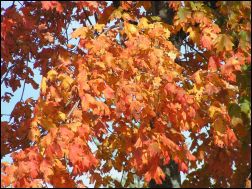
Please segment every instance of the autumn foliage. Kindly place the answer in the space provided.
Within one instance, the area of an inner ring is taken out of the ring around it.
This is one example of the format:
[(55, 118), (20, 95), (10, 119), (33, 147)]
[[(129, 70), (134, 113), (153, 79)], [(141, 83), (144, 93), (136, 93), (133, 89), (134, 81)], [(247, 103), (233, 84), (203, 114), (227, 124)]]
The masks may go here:
[[(32, 85), (34, 89), (40, 90), (39, 99), (21, 99), (15, 106), (7, 121), (1, 121), (1, 158), (10, 153), (14, 163), (1, 162), (1, 187), (45, 187), (47, 183), (55, 187), (85, 187), (78, 177), (88, 172), (90, 180), (96, 186), (118, 186), (129, 187), (134, 181), (134, 174), (145, 179), (145, 187), (153, 178), (157, 185), (162, 183), (166, 176), (162, 168), (173, 159), (178, 166), (178, 170), (188, 174), (181, 187), (244, 187), (250, 173), (251, 159), (251, 53), (251, 2), (244, 2), (201, 2), (164, 2), (163, 7), (173, 12), (168, 22), (152, 12), (153, 6), (152, 1), (121, 1), (119, 6), (104, 1), (78, 1), (66, 2), (54, 1), (24, 2), (19, 5), (15, 1), (12, 6), (1, 10), (1, 88), (11, 89), (14, 93), (6, 92), (1, 94), (1, 101), (10, 102), (16, 89), (23, 88), (23, 83)], [(123, 184), (106, 174), (113, 168), (126, 174), (126, 180)], [(39, 70), (42, 77), (42, 82), (38, 85), (34, 79), (34, 69)], [(79, 22), (82, 26), (69, 32), (69, 28), (73, 21)], [(193, 144), (188, 145), (183, 134), (187, 130)], [(199, 169), (197, 163), (204, 163)], [(92, 150), (90, 146), (96, 146), (96, 150)]]

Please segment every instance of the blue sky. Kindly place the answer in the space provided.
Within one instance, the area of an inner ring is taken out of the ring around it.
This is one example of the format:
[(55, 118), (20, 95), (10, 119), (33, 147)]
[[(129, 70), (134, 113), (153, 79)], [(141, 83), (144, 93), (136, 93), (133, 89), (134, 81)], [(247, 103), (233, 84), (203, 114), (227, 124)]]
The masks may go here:
[[(20, 88), (16, 91), (15, 91), (14, 95), (9, 103), (3, 102), (1, 102), (1, 114), (10, 114), (13, 109), (15, 105), (20, 99), (22, 91), (23, 83), (21, 83), (21, 88)], [(30, 84), (26, 84), (23, 99), (24, 100), (31, 97), (34, 99), (37, 99), (39, 95), (40, 90), (34, 90)], [(30, 63), (29, 65), (30, 65), (34, 72), (34, 79), (39, 85), (40, 83), (42, 78), (39, 72), (39, 70), (35, 69), (33, 69), (32, 65), (34, 64)], [(70, 35), (73, 30), (73, 28), (77, 28), (83, 26), (78, 23), (79, 22), (74, 22), (72, 23), (71, 23), (69, 28), (68, 31), (68, 35), (69, 33)], [(119, 180), (120, 180), (122, 175), (121, 171), (120, 173), (112, 169), (111, 173), (110, 173), (113, 177), (118, 179)], [(84, 181), (85, 186), (92, 187), (95, 185), (89, 183), (89, 178), (88, 180), (86, 176), (79, 177)], [(4, 7), (4, 8), (8, 7), (12, 5), (12, 1), (1, 1), (1, 8)], [(5, 88), (4, 84), (2, 87), (1, 85), (1, 97), (5, 92), (9, 92), (12, 93), (12, 90), (10, 89)], [(187, 144), (191, 144), (192, 140), (188, 137), (190, 133), (186, 132), (183, 134), (187, 137), (186, 142)], [(5, 156), (1, 161), (6, 161), (11, 162), (12, 160), (9, 155)], [(8, 121), (9, 117), (8, 116), (4, 116), (0, 119), (3, 121)], [(77, 41), (78, 40), (72, 40), (69, 42), (76, 45)], [(182, 178), (182, 182), (185, 178), (185, 174), (181, 173)], [(95, 24), (94, 18), (90, 17), (91, 22)], [(16, 1), (15, 5), (16, 4), (19, 9), (20, 5)], [(95, 150), (95, 146), (91, 147)], [(182, 50), (182, 54), (183, 52), (185, 50)]]

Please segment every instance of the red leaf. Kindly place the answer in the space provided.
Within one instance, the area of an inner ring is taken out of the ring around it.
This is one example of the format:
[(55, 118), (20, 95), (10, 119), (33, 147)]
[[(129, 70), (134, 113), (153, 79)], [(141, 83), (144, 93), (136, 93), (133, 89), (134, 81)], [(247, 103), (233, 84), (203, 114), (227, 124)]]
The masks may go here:
[(63, 8), (61, 4), (62, 3), (60, 3), (57, 1), (44, 1), (40, 2), (42, 3), (42, 9), (43, 9), (47, 10), (56, 8), (56, 12), (57, 10), (60, 14), (61, 13), (63, 12)]
[(219, 59), (217, 57), (211, 56), (209, 59), (208, 66), (208, 70), (212, 71), (216, 71), (220, 64), (219, 63)]
[(162, 180), (166, 179), (165, 178), (165, 175), (160, 167), (156, 165), (153, 165), (149, 171), (148, 172), (147, 171), (145, 175), (145, 179), (148, 183), (152, 178), (155, 180), (156, 184), (162, 184)]

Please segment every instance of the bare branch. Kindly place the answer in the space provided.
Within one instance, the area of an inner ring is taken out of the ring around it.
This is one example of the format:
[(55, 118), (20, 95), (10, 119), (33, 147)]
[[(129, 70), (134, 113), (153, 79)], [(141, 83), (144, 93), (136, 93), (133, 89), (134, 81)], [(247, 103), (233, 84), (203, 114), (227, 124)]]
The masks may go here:
[(24, 92), (26, 83), (26, 79), (25, 78), (24, 83), (21, 96), (20, 101), (24, 100), (23, 99)]
[(8, 68), (7, 72), (6, 72), (4, 77), (1, 82), (1, 86), (3, 82), (6, 78), (10, 70), (18, 64), (16, 63), (14, 64)]
[(74, 105), (70, 111), (69, 112), (67, 116), (67, 120), (69, 118), (72, 113), (78, 106), (80, 102), (80, 100), (78, 100)]
[(91, 27), (93, 25), (89, 18), (89, 16), (87, 14), (85, 9), (83, 8), (84, 13)]
[(203, 58), (204, 58), (205, 61), (208, 61), (208, 59), (201, 53), (187, 42), (184, 40), (185, 44), (187, 45), (196, 52)]

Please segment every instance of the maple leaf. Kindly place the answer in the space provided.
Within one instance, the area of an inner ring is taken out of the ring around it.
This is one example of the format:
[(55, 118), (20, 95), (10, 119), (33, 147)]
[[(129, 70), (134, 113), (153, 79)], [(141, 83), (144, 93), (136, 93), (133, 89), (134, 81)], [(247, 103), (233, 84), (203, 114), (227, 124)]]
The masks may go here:
[(57, 1), (43, 1), (41, 2), (42, 4), (42, 9), (48, 10), (50, 9), (54, 9), (55, 7), (56, 11), (58, 11), (60, 13), (64, 12), (63, 11), (63, 8), (61, 4), (62, 3), (60, 3)]
[(44, 77), (43, 76), (41, 83), (41, 94), (44, 95), (45, 95), (47, 87), (46, 80), (48, 80)]
[(138, 32), (138, 31), (136, 26), (132, 24), (128, 23), (124, 23), (124, 30), (128, 37), (131, 37), (139, 33)]
[(225, 133), (226, 131), (226, 126), (224, 121), (221, 116), (219, 116), (214, 120), (213, 125), (214, 129), (218, 132), (221, 133)]
[[(133, 174), (145, 178), (144, 187), (155, 179), (155, 186), (166, 185), (166, 180), (170, 178), (168, 172), (163, 172), (164, 165), (169, 166), (174, 162), (177, 166), (169, 171), (171, 176), (180, 171), (189, 172), (186, 187), (211, 187), (211, 182), (206, 182), (205, 175), (211, 175), (215, 182), (214, 186), (225, 187), (234, 187), (241, 186), (241, 180), (245, 181), (244, 173), (244, 165), (250, 165), (250, 126), (251, 112), (249, 76), (251, 63), (250, 24), (251, 2), (245, 2), (146, 2), (129, 2), (83, 1), (63, 2), (55, 1), (26, 2), (21, 6), (17, 6), (17, 2), (13, 2), (13, 6), (7, 8), (3, 7), (1, 27), (1, 82), (3, 90), (13, 89), (2, 95), (1, 99), (11, 103), (15, 97), (14, 92), (21, 88), (22, 94), (11, 112), (5, 108), (2, 115), (3, 119), (10, 118), (10, 122), (5, 121), (1, 122), (1, 157), (10, 153), (13, 163), (1, 163), (1, 187), (44, 187), (46, 183), (53, 187), (84, 187), (77, 177), (89, 172), (91, 182), (98, 186), (110, 186), (113, 182), (115, 186), (129, 187), (134, 181)], [(128, 178), (122, 184), (101, 173), (108, 174), (113, 168), (126, 173)], [(38, 100), (26, 99), (27, 95), (33, 95), (33, 91), (27, 91), (29, 83), (35, 89), (41, 88)], [(70, 34), (72, 39), (68, 39), (67, 34), (74, 22), (83, 24)], [(190, 148), (194, 155), (187, 149), (185, 130), (193, 142)], [(197, 168), (195, 156), (206, 165), (191, 172), (191, 168)], [(41, 84), (37, 85), (34, 69), (38, 69), (41, 77)], [(178, 51), (177, 46), (185, 42), (190, 44), (184, 50)], [(89, 149), (92, 142), (96, 146), (97, 150)], [(171, 179), (179, 182), (179, 176)], [(231, 169), (234, 163), (237, 170)], [(134, 174), (127, 171), (134, 170)]]
[(82, 28), (77, 28), (76, 30), (72, 32), (71, 36), (72, 38), (76, 38), (80, 37), (81, 39), (85, 39), (88, 35), (90, 31), (88, 27), (80, 27)]
[[(177, 13), (177, 16), (179, 20), (179, 22), (183, 22), (187, 19), (191, 17), (191, 12), (188, 8), (184, 8), (180, 7)], [(175, 24), (178, 23), (177, 21)]]
[(193, 27), (189, 27), (187, 30), (187, 32), (189, 32), (190, 39), (191, 39), (198, 44), (200, 44), (200, 30), (197, 28)]
[(231, 51), (233, 46), (234, 46), (234, 45), (231, 40), (230, 36), (229, 36), (225, 34), (220, 34), (214, 41), (214, 45), (217, 50), (217, 52), (227, 51)]
[(145, 179), (148, 183), (152, 178), (155, 180), (156, 184), (162, 184), (162, 180), (166, 179), (165, 178), (165, 175), (160, 167), (155, 165), (152, 165), (151, 169), (147, 172), (145, 174)]
[(148, 29), (149, 26), (147, 18), (143, 17), (144, 18), (140, 18), (138, 25), (139, 29)]
[(98, 31), (98, 32), (102, 32), (103, 29), (105, 25), (103, 24), (96, 24), (95, 26), (94, 24), (94, 29)]
[(205, 86), (205, 91), (208, 95), (212, 95), (218, 93), (220, 90), (220, 88), (213, 85), (213, 84), (210, 83)]
[(156, 142), (154, 142), (150, 144), (148, 148), (151, 158), (152, 157), (159, 153), (160, 152), (160, 148), (158, 143)]
[(208, 65), (208, 69), (212, 71), (216, 71), (220, 64), (218, 58), (214, 57), (211, 56), (209, 59)]
[(58, 74), (56, 70), (50, 70), (47, 74), (47, 79), (50, 81), (55, 81), (57, 77)]
[(106, 85), (104, 90), (103, 91), (104, 95), (106, 99), (110, 99), (114, 98), (114, 90), (107, 85)]
[(46, 182), (50, 182), (50, 178), (54, 173), (52, 165), (48, 160), (43, 160), (40, 165), (40, 171), (42, 172)]

